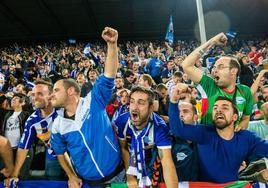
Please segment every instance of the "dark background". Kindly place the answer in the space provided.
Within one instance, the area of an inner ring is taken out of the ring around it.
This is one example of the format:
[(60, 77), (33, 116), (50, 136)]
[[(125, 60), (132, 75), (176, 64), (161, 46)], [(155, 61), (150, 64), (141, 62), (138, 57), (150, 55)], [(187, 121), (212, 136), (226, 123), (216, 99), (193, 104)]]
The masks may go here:
[[(176, 40), (190, 38), (198, 38), (197, 12), (195, 0), (0, 0), (0, 44), (3, 45), (14, 42), (66, 40), (70, 38), (81, 39), (86, 40), (99, 39), (102, 30), (107, 24), (119, 30), (120, 40), (157, 39), (163, 40), (165, 35), (170, 15), (173, 15), (173, 20)], [(203, 0), (203, 6), (208, 37), (221, 31), (225, 32), (230, 30), (237, 31), (240, 36), (248, 36), (252, 35), (258, 37), (268, 36), (268, 0)]]

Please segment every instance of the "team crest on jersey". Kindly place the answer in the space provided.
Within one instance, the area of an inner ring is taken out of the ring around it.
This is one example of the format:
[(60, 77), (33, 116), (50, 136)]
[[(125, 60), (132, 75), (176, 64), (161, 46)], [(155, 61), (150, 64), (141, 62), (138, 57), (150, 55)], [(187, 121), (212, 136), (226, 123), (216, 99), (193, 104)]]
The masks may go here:
[(176, 155), (177, 161), (182, 161), (188, 156), (186, 154), (182, 152), (178, 152)]
[(246, 101), (243, 97), (236, 97), (236, 103), (237, 105), (242, 104)]
[(147, 136), (143, 138), (144, 143), (151, 144), (153, 144), (153, 141)]

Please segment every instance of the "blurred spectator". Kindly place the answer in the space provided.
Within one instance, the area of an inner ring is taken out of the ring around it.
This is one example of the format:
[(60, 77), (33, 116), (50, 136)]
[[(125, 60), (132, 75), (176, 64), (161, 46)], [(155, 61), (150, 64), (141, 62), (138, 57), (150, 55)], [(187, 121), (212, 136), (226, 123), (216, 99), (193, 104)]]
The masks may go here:
[[(19, 142), (22, 136), (27, 118), (29, 117), (29, 112), (25, 110), (23, 110), (23, 106), (25, 105), (26, 101), (26, 96), (20, 93), (15, 93), (12, 98), (11, 103), (11, 110), (7, 112), (4, 118), (3, 125), (1, 129), (1, 135), (5, 136), (10, 141), (13, 152), (14, 159), (15, 161), (16, 153), (18, 148)], [(25, 179), (29, 178), (29, 171), (33, 157), (33, 153), (31, 152), (27, 157), (27, 159), (21, 169), (20, 177), (21, 179)]]
[(88, 81), (92, 86), (93, 87), (99, 75), (98, 71), (95, 69), (90, 69), (92, 70), (88, 71), (87, 79)]
[(248, 55), (250, 61), (251, 61), (257, 66), (258, 66), (260, 62), (259, 59), (262, 55), (260, 52), (258, 52), (256, 47), (255, 46), (251, 46), (251, 50)]
[(125, 88), (130, 90), (134, 84), (136, 80), (135, 81), (135, 76), (133, 72), (131, 70), (127, 70), (124, 74), (124, 88)]
[(182, 82), (183, 80), (183, 72), (179, 71), (175, 72), (172, 76), (172, 79), (167, 82), (166, 85), (168, 89), (168, 95), (171, 96), (172, 90), (174, 86), (178, 83)]
[(81, 89), (81, 95), (79, 96), (84, 97), (91, 91), (91, 90), (93, 86), (92, 85), (91, 83), (87, 82), (86, 77), (83, 72), (79, 72), (81, 73), (78, 73), (76, 80), (79, 85)]
[(166, 86), (162, 83), (160, 84), (158, 84), (156, 88), (156, 91), (159, 97), (159, 107), (157, 113), (162, 117), (165, 122), (166, 123), (168, 124), (169, 123), (168, 112), (169, 98), (168, 94), (168, 90)]
[(163, 83), (167, 83), (170, 79), (171, 80), (173, 74), (175, 73), (176, 69), (174, 62), (174, 58), (169, 58), (168, 62), (167, 63), (167, 67), (163, 70), (162, 75), (162, 79)]
[(251, 64), (249, 59), (248, 56), (242, 56), (239, 62), (241, 67), (241, 71), (239, 77), (240, 83), (248, 86), (248, 88), (249, 86), (250, 88), (253, 83), (254, 75), (257, 71), (254, 65)]

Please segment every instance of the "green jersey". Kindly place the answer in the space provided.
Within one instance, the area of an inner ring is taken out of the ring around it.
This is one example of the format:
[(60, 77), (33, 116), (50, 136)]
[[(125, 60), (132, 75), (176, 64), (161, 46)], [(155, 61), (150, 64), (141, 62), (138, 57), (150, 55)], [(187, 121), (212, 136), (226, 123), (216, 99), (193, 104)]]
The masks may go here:
[(212, 112), (213, 106), (217, 97), (219, 96), (223, 96), (227, 97), (235, 102), (237, 106), (239, 113), (239, 117), (237, 122), (235, 123), (237, 124), (240, 122), (242, 115), (249, 115), (252, 113), (253, 103), (253, 98), (250, 90), (247, 86), (239, 84), (236, 84), (236, 89), (235, 91), (231, 93), (227, 92), (222, 89), (218, 87), (212, 78), (206, 75), (203, 75), (198, 85), (197, 86), (198, 91), (201, 93), (202, 99), (202, 110), (201, 123), (204, 124), (212, 124)]

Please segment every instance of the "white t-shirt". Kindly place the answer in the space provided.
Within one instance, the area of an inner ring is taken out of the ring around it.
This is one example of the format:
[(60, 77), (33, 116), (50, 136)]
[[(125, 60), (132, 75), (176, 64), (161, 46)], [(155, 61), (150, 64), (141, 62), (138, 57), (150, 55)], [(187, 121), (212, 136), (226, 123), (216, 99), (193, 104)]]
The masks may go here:
[(6, 124), (5, 133), (5, 137), (10, 141), (11, 145), (11, 147), (17, 147), (19, 143), (20, 139), (20, 130), (19, 119), (18, 117), (21, 112), (13, 112), (12, 116), (9, 117)]

